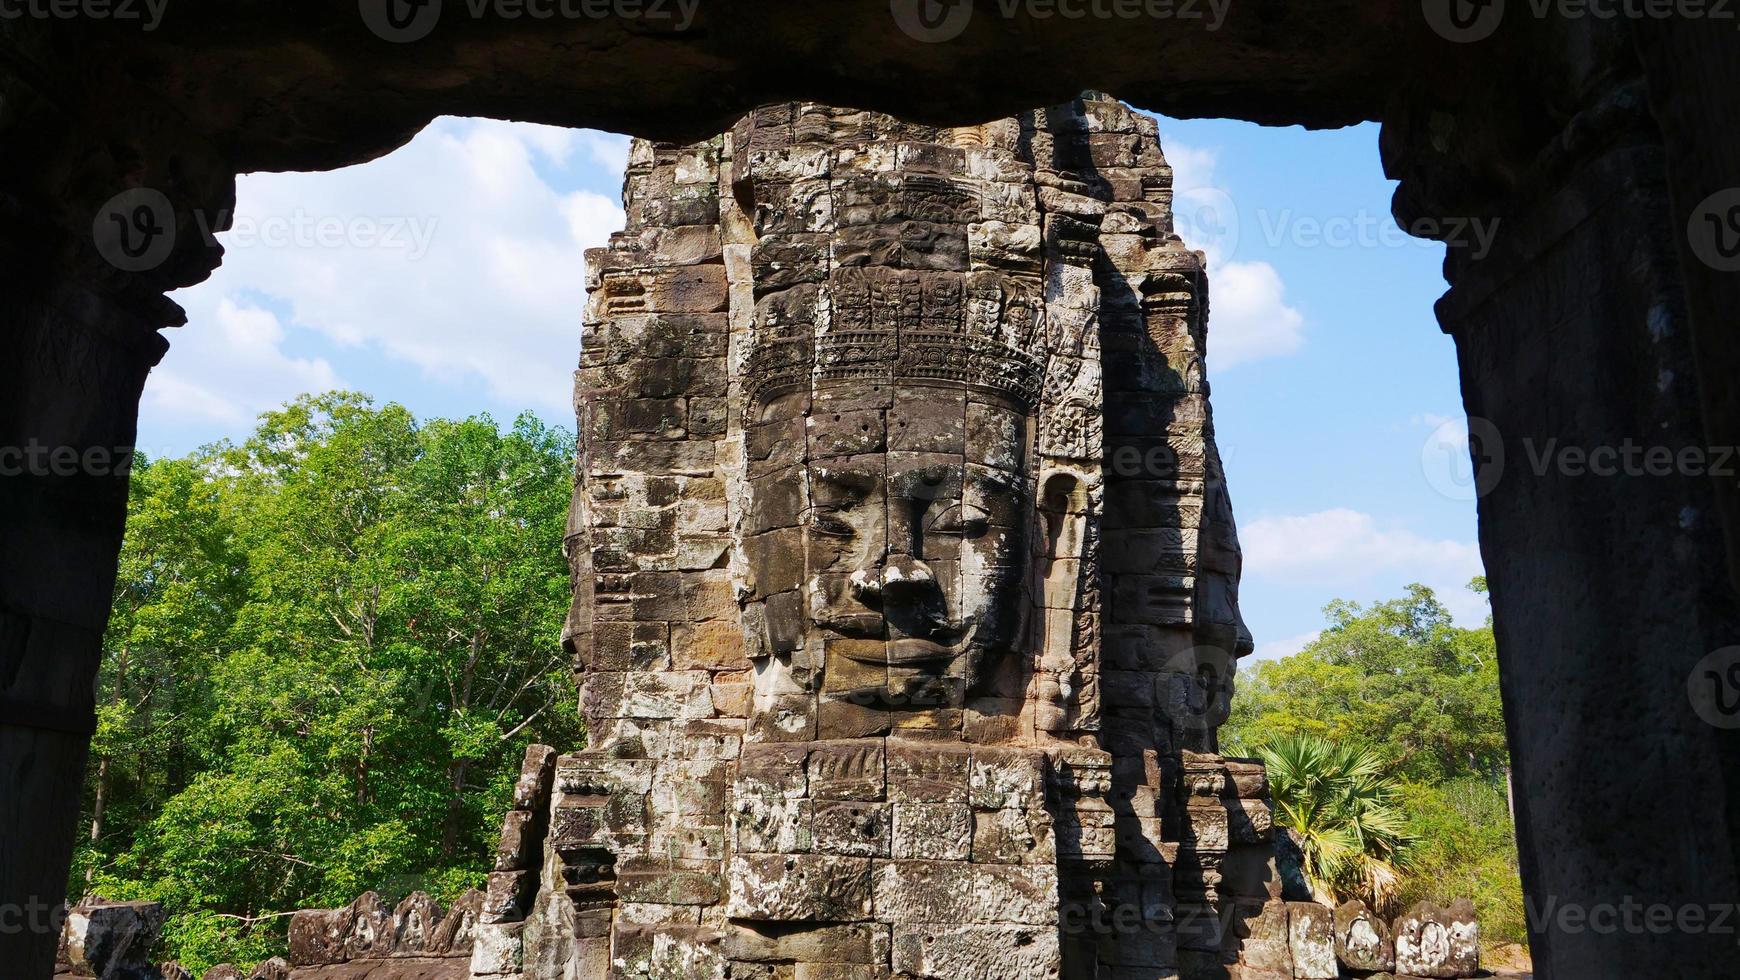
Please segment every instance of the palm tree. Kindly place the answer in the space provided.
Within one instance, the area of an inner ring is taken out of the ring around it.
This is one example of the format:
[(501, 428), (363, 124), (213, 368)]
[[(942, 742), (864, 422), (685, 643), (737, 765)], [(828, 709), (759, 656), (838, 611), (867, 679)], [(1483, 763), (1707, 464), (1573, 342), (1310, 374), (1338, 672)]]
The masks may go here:
[(1292, 830), (1305, 857), (1303, 870), (1317, 900), (1333, 905), (1357, 897), (1380, 911), (1392, 903), (1410, 841), (1403, 829), (1404, 817), (1396, 797), (1397, 782), (1386, 773), (1386, 761), (1368, 746), (1336, 744), (1313, 736), (1292, 736), (1279, 739), (1258, 750), (1267, 768), (1277, 823)]

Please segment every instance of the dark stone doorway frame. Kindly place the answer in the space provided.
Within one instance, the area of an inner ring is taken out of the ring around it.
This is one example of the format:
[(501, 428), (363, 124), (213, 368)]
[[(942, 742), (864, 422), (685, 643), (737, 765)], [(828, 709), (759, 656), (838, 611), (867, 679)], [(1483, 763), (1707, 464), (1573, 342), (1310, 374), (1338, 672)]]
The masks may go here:
[[(1740, 57), (1731, 26), (1688, 20), (1539, 19), (1517, 10), (1486, 39), (1459, 44), (1435, 34), (1421, 2), (1235, 0), (1217, 31), (1184, 19), (1041, 19), (982, 1), (958, 37), (926, 44), (900, 28), (899, 2), (704, 1), (687, 31), (640, 19), (474, 20), (457, 1), (423, 40), (396, 45), (371, 34), (354, 1), (184, 0), (150, 33), (120, 21), (9, 19), (0, 33), (0, 446), (131, 446), (141, 386), (181, 314), (161, 294), (204, 278), (221, 258), (194, 219), (229, 211), (235, 174), (258, 169), (332, 169), (400, 146), (437, 114), (483, 115), (679, 138), (704, 136), (757, 103), (801, 97), (956, 123), (976, 121), (1100, 88), (1154, 111), (1323, 127), (1381, 120), (1385, 171), (1398, 180), (1397, 218), (1497, 218), (1501, 229), (1494, 251), (1478, 260), (1450, 249), (1440, 322), (1456, 340), (1468, 413), (1493, 423), (1513, 463), (1527, 438), (1594, 446), (1640, 437), (1679, 447), (1740, 444), (1740, 350), (1732, 324), (1740, 278), (1705, 261), (1690, 230), (1713, 196), (1740, 185)], [(1504, 670), (1525, 885), (1537, 908), (1638, 902), (1714, 906), (1740, 899), (1740, 734), (1702, 723), (1685, 697), (1687, 675), (1705, 654), (1740, 640), (1732, 565), (1740, 547), (1740, 487), (1698, 476), (1592, 480), (1513, 467), (1480, 502), (1481, 535)], [(112, 476), (29, 473), (0, 477), (0, 904), (0, 958), (9, 976), (48, 977), (55, 936), (29, 926), (30, 910), (62, 901), (88, 741), (91, 694), (125, 513), (125, 484)], [(1733, 937), (1687, 932), (1604, 935), (1552, 925), (1534, 934), (1540, 977), (1725, 976)], [(169, 200), (177, 244), (162, 261), (134, 273), (117, 268), (96, 250), (92, 222), (116, 193), (152, 187)]]

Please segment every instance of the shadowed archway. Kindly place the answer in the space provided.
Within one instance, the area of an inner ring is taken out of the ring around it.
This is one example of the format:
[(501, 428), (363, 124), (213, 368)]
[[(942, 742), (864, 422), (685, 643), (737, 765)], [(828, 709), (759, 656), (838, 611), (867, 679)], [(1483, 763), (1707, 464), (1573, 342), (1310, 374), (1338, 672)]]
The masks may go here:
[[(1122, 16), (1042, 17), (1043, 5), (852, 1), (820, 6), (774, 2), (616, 5), (603, 16), (505, 17), (506, 4), (192, 1), (163, 9), (159, 22), (44, 14), (0, 21), (0, 247), (9, 271), (0, 308), (0, 446), (84, 449), (132, 444), (140, 389), (180, 314), (161, 294), (205, 277), (221, 257), (199, 232), (198, 217), (229, 211), (239, 171), (334, 168), (388, 152), (438, 114), (484, 115), (674, 138), (699, 138), (759, 103), (797, 97), (864, 106), (927, 121), (969, 123), (1100, 88), (1156, 112), (1325, 127), (1378, 119), (1399, 220), (1485, 218), (1501, 228), (1490, 254), (1450, 253), (1439, 321), (1457, 342), (1466, 408), (1496, 435), (1476, 447), (1485, 473), (1507, 461), (1479, 506), (1518, 785), (1519, 839), (1526, 887), (1538, 903), (1720, 905), (1740, 892), (1740, 735), (1700, 718), (1685, 694), (1696, 663), (1734, 641), (1737, 613), (1730, 565), (1740, 536), (1740, 488), (1698, 472), (1602, 481), (1528, 468), (1523, 440), (1598, 447), (1639, 440), (1672, 448), (1733, 446), (1740, 427), (1739, 351), (1723, 317), (1740, 304), (1724, 223), (1740, 185), (1740, 137), (1733, 128), (1740, 56), (1722, 24), (1684, 19), (1596, 19), (1519, 7), (1491, 22), (1460, 2), (1240, 2), (1187, 19), (1183, 4)], [(12, 913), (61, 902), (91, 717), (90, 695), (124, 516), (125, 481), (93, 471), (67, 475), (20, 458), (0, 476), (0, 895)], [(1732, 955), (1721, 936), (1684, 932), (1607, 937), (1553, 927), (1534, 935), (1541, 976), (1722, 975)], [(28, 979), (49, 975), (53, 933), (0, 927), (0, 958)]]

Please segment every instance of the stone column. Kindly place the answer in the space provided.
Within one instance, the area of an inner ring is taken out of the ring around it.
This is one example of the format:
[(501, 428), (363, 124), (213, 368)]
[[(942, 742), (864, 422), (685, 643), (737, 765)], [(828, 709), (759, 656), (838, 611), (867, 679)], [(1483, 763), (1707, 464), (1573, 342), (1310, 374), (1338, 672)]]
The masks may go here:
[[(1558, 908), (1584, 915), (1601, 906), (1702, 906), (1705, 912), (1740, 895), (1735, 859), (1733, 769), (1740, 733), (1714, 726), (1696, 710), (1687, 688), (1704, 657), (1740, 639), (1713, 481), (1687, 471), (1679, 454), (1706, 446), (1682, 276), (1674, 239), (1683, 228), (1669, 219), (1664, 148), (1638, 101), (1619, 89), (1569, 125), (1504, 204), (1495, 249), (1485, 257), (1452, 257), (1453, 288), (1439, 305), (1440, 320), (1456, 341), (1480, 489), (1480, 539), (1492, 591), (1515, 780), (1519, 847), (1528, 899), (1545, 921), (1531, 930), (1537, 977), (1721, 976), (1733, 969), (1732, 937), (1675, 926), (1665, 931), (1625, 926), (1615, 936), (1557, 918)], [(1600, 475), (1609, 461), (1603, 448), (1619, 449), (1620, 473)], [(1640, 447), (1631, 476), (1624, 471), (1627, 445)]]
[(33, 147), (29, 169), (9, 170), (0, 190), (0, 333), (8, 354), (0, 360), (0, 910), (22, 914), (22, 930), (0, 917), (0, 961), (7, 976), (33, 980), (50, 976), (57, 942), (59, 909), (64, 899), (95, 712), (94, 689), (122, 539), (139, 402), (146, 376), (168, 347), (158, 330), (186, 322), (182, 310), (162, 294), (207, 278), (222, 252), (206, 231), (226, 229), (234, 200), (233, 170), (177, 118), (139, 110), (80, 127), (63, 101), (10, 74), (0, 84), (0, 138), (7, 147)]
[(47, 977), (52, 969), (71, 856), (89, 740), (95, 728), (94, 683), (109, 610), (127, 500), (127, 455), (134, 442), (138, 402), (146, 375), (167, 346), (147, 318), (71, 275), (59, 276), (10, 275), (0, 307), (0, 330), (13, 354), (0, 367), (0, 899), (10, 915), (21, 915), (22, 929), (0, 928), (0, 959), (10, 976)]

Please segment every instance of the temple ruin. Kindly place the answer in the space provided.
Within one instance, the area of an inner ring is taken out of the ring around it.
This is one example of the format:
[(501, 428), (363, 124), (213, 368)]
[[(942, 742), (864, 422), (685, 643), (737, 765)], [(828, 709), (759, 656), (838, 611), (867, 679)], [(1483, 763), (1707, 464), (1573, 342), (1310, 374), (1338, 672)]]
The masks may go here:
[[(209, 276), (223, 250), (203, 229), (223, 229), (239, 172), (333, 169), (386, 154), (441, 114), (489, 116), (693, 142), (762, 104), (806, 98), (959, 127), (1100, 88), (1167, 115), (1324, 127), (1381, 122), (1371, 162), (1398, 183), (1392, 210), (1406, 229), (1481, 219), (1498, 233), (1480, 254), (1448, 242), (1437, 322), (1454, 340), (1466, 410), (1488, 433), (1471, 454), (1486, 492), (1477, 500), (1515, 778), (1519, 858), (1529, 899), (1582, 910), (1627, 900), (1700, 910), (1731, 906), (1740, 883), (1740, 732), (1699, 717), (1686, 686), (1704, 660), (1740, 635), (1740, 486), (1704, 472), (1609, 480), (1517, 465), (1531, 444), (1732, 448), (1740, 437), (1732, 223), (1740, 177), (1740, 54), (1727, 21), (1679, 16), (1579, 16), (1566, 5), (1354, 2), (1230, 4), (1222, 23), (1171, 17), (1063, 19), (1035, 4), (949, 3), (948, 37), (915, 22), (910, 1), (703, 3), (688, 26), (627, 16), (544, 21), (468, 6), (365, 0), (272, 5), (194, 1), (171, 5), (158, 30), (39, 3), (31, 17), (0, 19), (0, 245), (9, 272), (0, 309), (0, 447), (55, 446), (76, 454), (134, 445), (141, 386), (185, 316), (164, 294)], [(93, 473), (0, 475), (0, 905), (57, 908), (65, 898), (80, 784), (95, 721), (92, 693), (124, 526), (127, 480)], [(1608, 936), (1547, 921), (1531, 923), (1531, 952), (1542, 980), (1732, 973), (1733, 936), (1686, 929)], [(92, 226), (118, 194), (160, 194), (164, 253), (146, 267), (119, 267), (101, 253)], [(26, 980), (52, 975), (58, 935), (44, 930), (0, 930), (0, 960)], [(389, 8), (418, 15), (418, 37), (386, 37), (369, 26)], [(597, 860), (590, 865), (597, 902), (618, 901)], [(1102, 727), (1114, 693), (1101, 675)], [(1422, 926), (1397, 945), (1446, 933)], [(1336, 383), (1362, 384), (1359, 365)]]
[(1237, 959), (1237, 935), (1220, 924), (1258, 918), (1279, 895), (1262, 767), (1214, 754), (1237, 660), (1252, 645), (1237, 611), (1239, 552), (1203, 378), (1208, 294), (1203, 260), (1172, 233), (1170, 176), (1152, 120), (1104, 96), (963, 129), (913, 125), (880, 114), (799, 103), (760, 108), (722, 137), (687, 146), (635, 142), (625, 184), (628, 227), (588, 258), (590, 302), (576, 398), (582, 451), (568, 548), (576, 590), (568, 637), (581, 669), (591, 745), (557, 760), (544, 869), (498, 874), (486, 905), (525, 909), (529, 960), (580, 964), (579, 977), (757, 977), (784, 963), (862, 977), (1093, 977), (1097, 966), (1171, 976), (1180, 961)]

